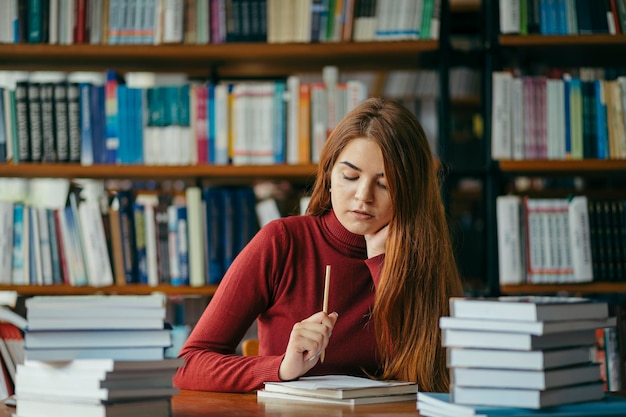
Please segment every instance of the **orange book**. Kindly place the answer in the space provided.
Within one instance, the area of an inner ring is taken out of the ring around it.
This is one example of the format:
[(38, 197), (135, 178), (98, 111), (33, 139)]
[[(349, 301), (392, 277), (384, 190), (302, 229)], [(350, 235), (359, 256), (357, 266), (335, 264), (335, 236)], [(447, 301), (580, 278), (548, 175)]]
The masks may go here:
[(298, 135), (299, 139), (299, 153), (298, 162), (302, 164), (307, 164), (311, 163), (311, 116), (310, 93), (310, 85), (306, 83), (301, 83), (299, 87), (299, 114), (298, 121), (299, 131)]

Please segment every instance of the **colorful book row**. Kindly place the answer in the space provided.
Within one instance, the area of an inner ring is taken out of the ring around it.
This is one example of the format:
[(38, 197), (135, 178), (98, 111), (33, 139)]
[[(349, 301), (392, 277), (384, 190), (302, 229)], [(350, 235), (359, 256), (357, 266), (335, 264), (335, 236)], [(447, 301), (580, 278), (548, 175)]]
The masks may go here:
[(515, 76), (511, 71), (492, 72), (493, 88), (492, 133), (492, 158), (497, 160), (570, 159), (596, 158), (601, 159), (626, 159), (626, 77), (620, 76), (613, 79), (588, 78), (567, 73), (554, 77), (542, 75)]
[(197, 82), (180, 75), (157, 75), (150, 73), (128, 73), (124, 79), (113, 72), (77, 72), (73, 73), (41, 72), (26, 73), (6, 72), (4, 86), (0, 85), (0, 161), (27, 162), (79, 162), (83, 165), (107, 164), (184, 165), (207, 164), (306, 164), (317, 161), (321, 148), (331, 130), (348, 111), (367, 97), (367, 87), (360, 81), (340, 82), (336, 66), (323, 69), (323, 82), (310, 83), (300, 82), (298, 76), (292, 76), (286, 81)]
[(234, 258), (259, 229), (255, 209), (256, 199), (251, 187), (189, 187), (184, 196), (174, 197), (154, 194), (134, 196), (132, 191), (119, 191), (115, 193), (107, 210), (102, 211), (98, 202), (89, 200), (78, 202), (75, 194), (70, 194), (70, 205), (58, 209), (32, 206), (17, 202), (0, 202), (0, 228), (2, 235), (0, 242), (0, 280), (6, 285), (47, 285), (60, 284), (76, 286), (90, 285), (95, 287), (112, 285), (143, 284), (154, 286), (162, 284), (202, 286), (217, 285)]
[(555, 35), (610, 34), (616, 35), (625, 33), (626, 27), (626, 3), (622, 0), (500, 0), (500, 33), (526, 35), (530, 34)]
[(497, 219), (498, 253), (500, 284), (511, 285), (527, 283), (576, 283), (596, 281), (621, 281), (626, 270), (626, 225), (625, 204), (624, 200), (611, 200), (589, 199), (583, 195), (567, 199), (554, 198), (548, 199), (523, 197), (511, 195), (497, 197)]
[(440, 2), (435, 0), (191, 0), (31, 0), (27, 1), (8, 1), (0, 20), (0, 43), (99, 44), (117, 45), (128, 44), (216, 44), (228, 42), (265, 42), (272, 43), (295, 42), (325, 42), (418, 39), (438, 39), (440, 23)]

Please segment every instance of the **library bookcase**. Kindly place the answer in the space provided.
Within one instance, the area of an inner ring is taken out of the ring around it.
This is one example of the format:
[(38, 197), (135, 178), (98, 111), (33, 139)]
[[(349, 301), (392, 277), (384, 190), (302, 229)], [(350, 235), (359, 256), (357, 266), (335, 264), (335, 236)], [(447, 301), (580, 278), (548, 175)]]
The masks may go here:
[[(497, 196), (509, 193), (534, 197), (565, 197), (573, 195), (586, 195), (592, 198), (623, 199), (626, 189), (625, 177), (626, 171), (626, 160), (621, 157), (598, 158), (585, 156), (581, 159), (532, 159), (509, 159), (493, 160), (491, 168), (491, 202), (488, 208), (490, 220), (487, 234), (489, 259), (493, 260), (489, 265), (488, 281), (493, 293), (516, 294), (552, 294), (562, 292), (578, 294), (615, 294), (626, 293), (626, 282), (623, 277), (610, 281), (594, 279), (591, 283), (559, 283), (508, 285), (501, 285), (498, 273), (498, 246), (495, 223), (495, 201)], [(491, 46), (488, 52), (485, 99), (488, 103), (487, 109), (485, 137), (492, 140), (492, 122), (491, 113), (493, 108), (491, 71), (512, 70), (519, 76), (532, 75), (544, 75), (551, 79), (561, 72), (578, 71), (582, 68), (596, 68), (605, 72), (607, 80), (622, 75), (626, 66), (626, 36), (622, 33), (615, 34), (603, 33), (547, 35), (538, 33), (518, 34), (502, 34), (499, 25), (500, 2), (496, 0), (485, 0), (485, 7), (490, 10), (487, 28)], [(514, 184), (520, 178), (533, 180), (538, 179), (542, 185), (541, 189), (530, 188), (520, 191)], [(624, 253), (616, 261), (624, 263)], [(594, 2), (592, 7), (601, 7), (599, 3)]]
[[(231, 43), (196, 45), (180, 44), (142, 45), (117, 45), (83, 44), (61, 45), (18, 43), (0, 45), (0, 70), (31, 71), (103, 71), (111, 69), (123, 73), (129, 71), (178, 72), (215, 82), (225, 79), (284, 79), (290, 74), (302, 72), (320, 72), (324, 66), (335, 65), (342, 71), (385, 71), (403, 69), (431, 68), (439, 71), (438, 132), (440, 143), (447, 143), (448, 124), (446, 118), (449, 107), (448, 93), (449, 43), (449, 1), (440, 0), (440, 34), (438, 40), (295, 43)], [(232, 166), (195, 165), (187, 166), (112, 165), (82, 166), (78, 164), (54, 163), (7, 163), (0, 164), (0, 177), (42, 178), (46, 177), (144, 180), (148, 179), (158, 181), (183, 180), (193, 184), (209, 181), (214, 184), (250, 184), (258, 180), (276, 180), (287, 181), (303, 186), (311, 186), (316, 172), (316, 164), (294, 165)], [(23, 295), (112, 293), (121, 294), (142, 294), (158, 291), (174, 296), (198, 295), (211, 297), (217, 286), (198, 287), (161, 285), (154, 287), (134, 285), (100, 287), (56, 285), (50, 286), (22, 285), (1, 286), (0, 290), (13, 290)], [(458, 7), (458, 11), (476, 10), (477, 1), (470, 6), (464, 5)]]

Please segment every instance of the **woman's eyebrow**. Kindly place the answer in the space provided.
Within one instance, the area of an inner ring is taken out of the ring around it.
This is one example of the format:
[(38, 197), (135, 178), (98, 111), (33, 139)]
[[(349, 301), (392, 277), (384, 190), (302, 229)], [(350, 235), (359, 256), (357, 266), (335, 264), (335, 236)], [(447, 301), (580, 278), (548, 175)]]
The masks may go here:
[[(357, 171), (362, 172), (362, 169), (361, 169), (350, 162), (348, 161), (340, 161), (339, 163), (347, 166)], [(375, 175), (379, 178), (383, 178), (384, 177), (384, 173), (379, 173)]]

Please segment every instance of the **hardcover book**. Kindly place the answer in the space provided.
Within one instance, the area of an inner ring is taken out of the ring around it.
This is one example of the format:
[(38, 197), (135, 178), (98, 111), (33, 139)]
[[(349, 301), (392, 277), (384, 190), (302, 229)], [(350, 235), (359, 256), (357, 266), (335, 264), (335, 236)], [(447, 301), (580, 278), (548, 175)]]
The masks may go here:
[(524, 321), (544, 321), (567, 320), (600, 319), (608, 319), (608, 305), (604, 302), (597, 302), (586, 298), (550, 296), (505, 296), (494, 298), (450, 298), (450, 316), (455, 317)]

